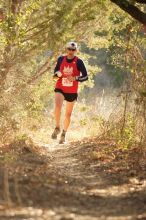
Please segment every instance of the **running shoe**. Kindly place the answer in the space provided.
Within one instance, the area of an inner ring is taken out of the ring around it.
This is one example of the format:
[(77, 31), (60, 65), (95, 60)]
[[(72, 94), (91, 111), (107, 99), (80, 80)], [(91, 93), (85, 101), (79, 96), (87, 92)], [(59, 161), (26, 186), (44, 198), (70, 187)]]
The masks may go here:
[(65, 135), (66, 133), (63, 129), (59, 142), (59, 144), (63, 144), (65, 141)]
[(56, 127), (53, 132), (51, 136), (52, 139), (57, 139), (57, 136), (60, 132), (60, 128)]

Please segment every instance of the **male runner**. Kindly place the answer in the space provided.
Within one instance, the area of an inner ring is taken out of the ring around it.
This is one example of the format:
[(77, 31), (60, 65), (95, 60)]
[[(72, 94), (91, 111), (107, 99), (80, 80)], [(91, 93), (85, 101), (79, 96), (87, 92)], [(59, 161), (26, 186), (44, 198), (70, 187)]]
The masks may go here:
[(55, 116), (56, 126), (52, 134), (52, 139), (57, 139), (57, 135), (61, 132), (60, 125), (60, 120), (62, 105), (64, 100), (66, 100), (66, 106), (65, 117), (63, 127), (63, 131), (62, 131), (59, 143), (62, 144), (65, 142), (65, 136), (69, 126), (73, 107), (77, 99), (78, 95), (78, 83), (89, 79), (87, 73), (86, 68), (82, 60), (75, 55), (77, 50), (77, 43), (73, 42), (68, 42), (66, 46), (66, 55), (63, 56), (63, 55), (58, 58), (56, 66), (54, 70), (54, 72), (53, 79), (57, 80), (54, 91), (55, 91)]

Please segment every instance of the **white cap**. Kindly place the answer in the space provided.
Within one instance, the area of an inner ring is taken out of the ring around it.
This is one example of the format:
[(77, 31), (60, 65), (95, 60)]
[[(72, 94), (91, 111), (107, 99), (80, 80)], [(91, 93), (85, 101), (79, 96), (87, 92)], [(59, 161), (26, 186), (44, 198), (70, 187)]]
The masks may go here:
[(67, 48), (77, 49), (77, 43), (72, 41), (70, 43), (69, 41), (66, 45), (66, 49)]

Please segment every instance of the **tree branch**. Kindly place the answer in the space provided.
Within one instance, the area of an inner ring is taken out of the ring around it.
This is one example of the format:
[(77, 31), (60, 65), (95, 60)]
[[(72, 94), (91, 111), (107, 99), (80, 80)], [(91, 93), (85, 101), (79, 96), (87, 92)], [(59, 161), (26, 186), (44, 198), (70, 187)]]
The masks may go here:
[[(37, 36), (39, 34), (44, 31), (47, 31), (48, 33), (48, 30), (45, 30), (49, 27), (47, 26), (43, 28), (29, 36), (21, 41), (21, 43), (23, 43), (27, 41), (31, 40)], [(44, 34), (44, 33), (43, 32), (43, 34)]]
[(135, 0), (137, 3), (146, 4), (146, 0)]
[(26, 30), (25, 33), (25, 34), (31, 31), (44, 25), (44, 24), (48, 23), (48, 20), (47, 20), (43, 21), (43, 22), (36, 25), (37, 26), (31, 27), (31, 28)]
[(133, 17), (135, 19), (141, 23), (145, 25), (146, 23), (146, 13), (142, 12), (139, 8), (134, 5), (130, 3), (128, 2), (130, 1), (124, 0), (112, 0), (110, 1), (114, 3), (118, 6), (123, 10)]

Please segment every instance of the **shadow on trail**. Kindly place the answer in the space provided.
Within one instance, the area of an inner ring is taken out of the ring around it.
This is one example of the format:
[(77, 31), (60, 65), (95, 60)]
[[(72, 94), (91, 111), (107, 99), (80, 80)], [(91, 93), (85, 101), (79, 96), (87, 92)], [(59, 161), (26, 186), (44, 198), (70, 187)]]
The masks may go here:
[[(83, 145), (73, 145), (59, 147), (50, 152), (46, 150), (46, 155), (41, 156), (33, 152), (26, 152), (20, 155), (14, 163), (9, 166), (9, 179), (11, 200), (17, 205), (18, 203), (18, 199), (15, 190), (15, 185), (14, 178), (17, 178), (18, 185), (17, 189), (21, 200), (19, 207), (31, 207), (34, 209), (42, 209), (44, 213), (51, 209), (55, 212), (54, 217), (50, 217), (48, 213), (48, 219), (55, 219), (55, 216), (64, 216), (70, 213), (74, 213), (75, 217), (69, 219), (96, 219), (102, 217), (105, 219), (110, 216), (116, 218), (121, 217), (125, 220), (130, 216), (133, 219), (140, 219), (136, 216), (146, 214), (146, 187), (144, 184), (146, 180), (146, 176), (143, 176), (143, 182), (139, 182), (135, 184), (129, 182), (130, 176), (127, 172), (127, 170), (123, 170), (120, 173), (118, 169), (112, 169), (114, 165), (116, 167), (120, 166), (121, 162), (114, 160), (109, 161), (91, 160), (88, 155), (92, 149), (92, 145), (87, 146)], [(17, 214), (11, 218), (1, 213), (0, 217), (5, 220), (10, 219), (20, 220), (29, 218), (29, 214), (23, 215)], [(0, 181), (0, 194), (3, 195), (3, 188), (2, 181)], [(46, 219), (42, 217), (41, 219)]]

